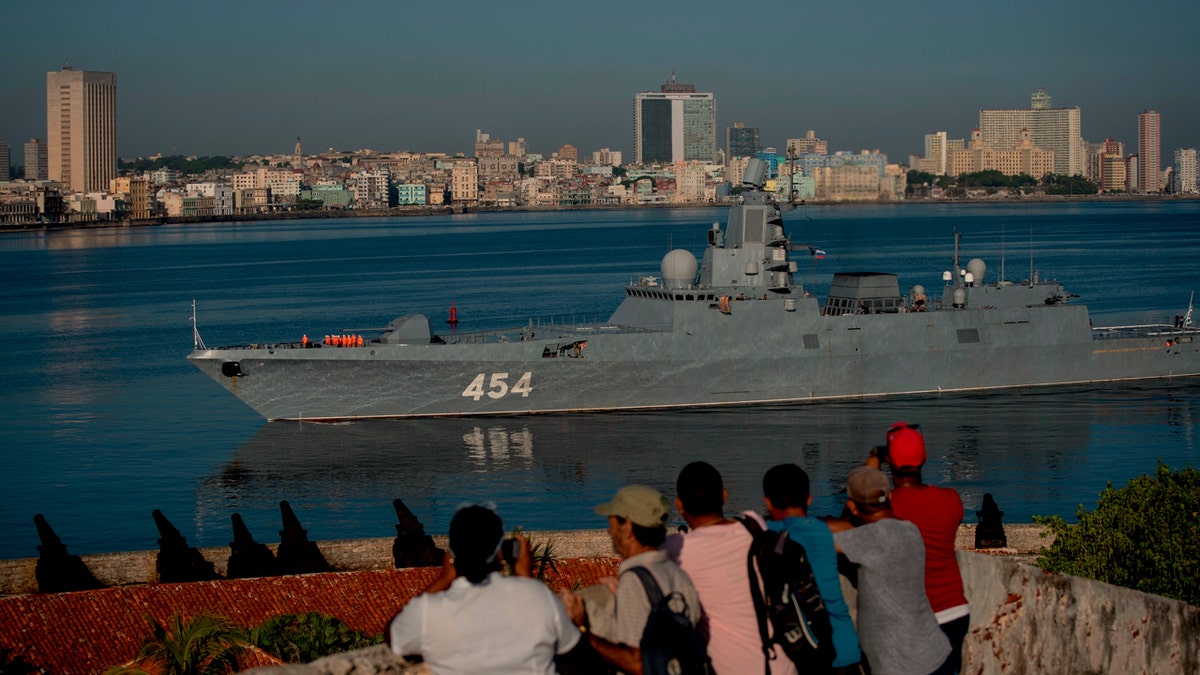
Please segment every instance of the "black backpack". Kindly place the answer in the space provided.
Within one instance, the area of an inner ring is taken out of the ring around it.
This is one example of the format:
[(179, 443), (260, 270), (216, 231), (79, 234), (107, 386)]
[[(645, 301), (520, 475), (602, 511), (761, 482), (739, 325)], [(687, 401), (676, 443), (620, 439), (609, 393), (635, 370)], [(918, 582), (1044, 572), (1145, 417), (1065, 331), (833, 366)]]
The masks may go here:
[[(802, 673), (817, 673), (829, 671), (836, 654), (832, 640), (832, 629), (828, 613), (820, 594), (804, 547), (788, 537), (787, 532), (764, 530), (754, 518), (738, 517), (739, 521), (751, 532), (753, 539), (748, 555), (747, 563), (752, 595), (758, 616), (764, 653), (769, 661), (772, 657), (771, 644), (777, 644)], [(761, 576), (762, 592), (756, 580)], [(767, 628), (768, 620), (773, 630), (769, 633)]]
[(713, 671), (703, 638), (687, 616), (687, 603), (681, 594), (675, 591), (664, 597), (658, 583), (646, 568), (640, 566), (632, 568), (644, 586), (651, 608), (640, 642), (641, 655), (644, 675), (712, 675)]

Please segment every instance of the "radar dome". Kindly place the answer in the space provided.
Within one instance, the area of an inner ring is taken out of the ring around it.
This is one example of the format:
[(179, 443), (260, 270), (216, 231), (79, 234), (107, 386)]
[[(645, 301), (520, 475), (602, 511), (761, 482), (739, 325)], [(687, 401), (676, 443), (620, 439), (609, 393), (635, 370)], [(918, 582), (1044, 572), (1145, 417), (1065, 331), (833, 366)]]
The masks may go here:
[(669, 288), (685, 288), (696, 280), (698, 265), (696, 258), (691, 252), (683, 249), (676, 249), (669, 252), (663, 259), (661, 263), (661, 275), (664, 281), (664, 285)]
[(973, 285), (983, 284), (987, 266), (985, 262), (978, 258), (972, 258), (967, 264), (966, 268), (969, 273), (973, 275), (974, 283)]

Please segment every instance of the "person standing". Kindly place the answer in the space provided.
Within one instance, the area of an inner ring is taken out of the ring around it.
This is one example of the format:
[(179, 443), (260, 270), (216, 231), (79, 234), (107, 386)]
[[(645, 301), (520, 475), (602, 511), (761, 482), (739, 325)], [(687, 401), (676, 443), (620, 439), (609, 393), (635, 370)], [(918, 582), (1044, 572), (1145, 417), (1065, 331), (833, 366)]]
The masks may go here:
[(856, 675), (864, 673), (858, 636), (842, 593), (832, 532), (824, 521), (808, 516), (808, 508), (812, 501), (809, 476), (801, 467), (791, 463), (774, 466), (763, 477), (764, 503), (770, 519), (767, 524), (773, 531), (787, 531), (788, 537), (804, 546), (820, 594), (829, 616), (836, 656), (832, 664), (834, 675)]
[(643, 665), (640, 644), (647, 621), (653, 608), (635, 568), (645, 568), (657, 583), (663, 597), (677, 593), (684, 603), (683, 609), (694, 627), (700, 620), (701, 606), (692, 582), (679, 566), (667, 558), (666, 552), (658, 549), (666, 540), (666, 523), (669, 516), (669, 502), (658, 490), (642, 485), (630, 485), (619, 489), (612, 501), (596, 506), (595, 512), (608, 518), (608, 531), (614, 550), (621, 559), (614, 593), (608, 592), (604, 602), (594, 602), (589, 610), (580, 592), (563, 591), (560, 595), (573, 622), (587, 631), (586, 635), (591, 647), (603, 660), (629, 675), (642, 675)]
[(953, 673), (947, 661), (951, 650), (949, 640), (939, 627), (925, 594), (924, 579), (924, 547), (917, 525), (894, 517), (889, 499), (890, 488), (887, 477), (875, 467), (861, 466), (850, 473), (847, 483), (849, 521), (830, 520), (835, 546), (849, 561), (858, 565), (858, 636), (873, 675), (916, 675)]
[[(955, 543), (958, 530), (964, 516), (964, 508), (960, 496), (954, 489), (925, 484), (922, 478), (922, 469), (927, 460), (925, 441), (917, 425), (897, 421), (886, 433), (886, 461), (891, 471), (894, 487), (891, 494), (892, 510), (896, 517), (914, 523), (920, 531), (925, 549), (925, 587), (928, 598), (940, 626), (952, 643), (951, 663), (955, 673), (961, 669), (962, 645), (969, 628), (969, 609), (957, 560)], [(867, 464), (879, 468), (879, 457), (872, 457)]]
[(501, 575), (500, 550), (505, 537), (502, 521), (496, 513), (485, 506), (469, 506), (459, 509), (450, 524), (448, 560), (442, 574), (420, 595), (412, 599), (390, 620), (385, 631), (386, 642), (396, 656), (421, 655), (433, 674), (445, 673), (556, 673), (554, 657), (571, 651), (580, 641), (580, 631), (573, 625), (557, 595), (542, 582), (531, 577), (531, 557), (528, 540), (518, 538), (520, 550), (513, 566), (516, 576)]
[[(710, 464), (698, 460), (683, 467), (677, 479), (677, 494), (675, 505), (689, 527), (689, 532), (668, 535), (665, 546), (668, 556), (680, 566), (693, 582), (702, 605), (701, 632), (708, 638), (708, 654), (717, 675), (735, 675), (768, 671), (774, 675), (795, 675), (797, 669), (778, 645), (771, 645), (770, 658), (765, 652), (751, 589), (747, 562), (753, 537), (746, 526), (736, 520), (726, 518), (723, 511), (727, 495), (720, 473)], [(747, 516), (756, 519), (765, 530), (765, 525), (757, 514), (747, 512)]]

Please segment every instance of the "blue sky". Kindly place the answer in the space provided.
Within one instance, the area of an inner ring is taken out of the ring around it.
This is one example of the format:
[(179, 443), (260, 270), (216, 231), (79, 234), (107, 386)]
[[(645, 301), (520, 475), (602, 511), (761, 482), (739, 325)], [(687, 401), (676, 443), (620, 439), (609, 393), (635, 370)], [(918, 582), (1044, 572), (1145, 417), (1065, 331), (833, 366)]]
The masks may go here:
[(533, 152), (549, 153), (569, 142), (586, 154), (605, 146), (632, 156), (632, 99), (638, 91), (655, 91), (670, 75), (716, 95), (719, 136), (737, 120), (760, 128), (761, 142), (783, 149), (786, 139), (813, 129), (836, 150), (880, 149), (896, 162), (923, 150), (923, 134), (941, 130), (962, 139), (977, 125), (979, 108), (1028, 108), (1030, 93), (1044, 86), (1056, 107), (1080, 106), (1084, 137), (1091, 142), (1114, 136), (1136, 153), (1136, 115), (1149, 107), (1162, 114), (1164, 164), (1174, 148), (1200, 146), (1200, 3), (1175, 0), (1140, 4), (1110, 1), (963, 3), (931, 2), (707, 2), (324, 2), (256, 0), (245, 2), (60, 1), (49, 4), (10, 0), (0, 3), (0, 137), (13, 147), (13, 164), (23, 163), (22, 144), (45, 133), (45, 73), (63, 66), (118, 73), (119, 153), (124, 158), (155, 154), (240, 154), (289, 152), (299, 135), (306, 149), (471, 152), (476, 127), (507, 141), (524, 136)]

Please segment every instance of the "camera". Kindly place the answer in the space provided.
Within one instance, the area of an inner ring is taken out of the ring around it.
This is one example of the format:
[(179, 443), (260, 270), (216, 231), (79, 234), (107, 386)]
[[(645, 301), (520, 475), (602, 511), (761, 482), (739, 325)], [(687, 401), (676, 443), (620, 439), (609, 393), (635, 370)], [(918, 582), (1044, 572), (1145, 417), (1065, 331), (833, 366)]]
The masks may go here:
[(519, 540), (515, 538), (507, 538), (502, 541), (500, 551), (501, 555), (506, 562), (510, 564), (515, 564), (520, 553), (521, 548)]
[(874, 456), (878, 458), (880, 462), (887, 462), (888, 449), (888, 445), (880, 445), (874, 447), (873, 452)]

